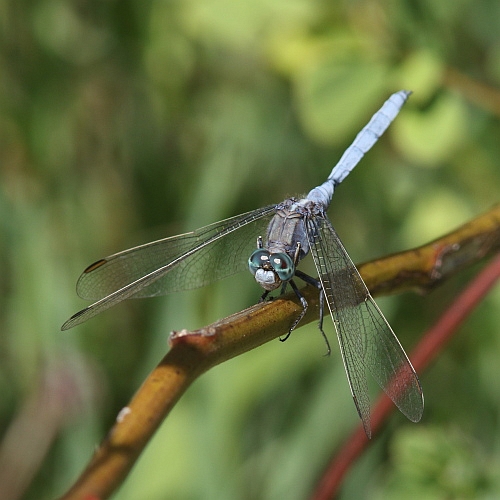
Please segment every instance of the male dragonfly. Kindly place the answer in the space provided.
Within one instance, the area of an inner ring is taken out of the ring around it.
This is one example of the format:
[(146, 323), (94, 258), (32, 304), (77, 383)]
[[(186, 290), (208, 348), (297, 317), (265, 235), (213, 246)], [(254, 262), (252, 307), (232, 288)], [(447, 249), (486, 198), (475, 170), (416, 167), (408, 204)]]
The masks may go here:
[[(308, 305), (293, 280), (297, 277), (317, 287), (320, 294), (320, 330), (330, 348), (322, 327), (325, 298), (332, 318), (353, 399), (367, 435), (371, 436), (369, 399), (366, 374), (366, 369), (406, 417), (417, 423), (423, 414), (423, 394), (418, 377), (406, 354), (390, 326), (375, 302), (326, 215), (336, 186), (342, 182), (393, 121), (410, 95), (409, 91), (400, 91), (392, 95), (361, 131), (333, 169), (327, 180), (302, 198), (293, 198), (209, 225), (192, 232), (156, 241), (120, 252), (95, 262), (85, 269), (77, 283), (77, 292), (80, 297), (97, 301), (66, 320), (61, 330), (72, 328), (127, 298), (150, 297), (200, 287), (248, 268), (265, 291), (262, 298), (279, 287), (283, 293), (289, 283), (301, 302), (303, 310), (290, 329), (289, 335), (305, 314)], [(311, 252), (319, 278), (315, 279), (296, 269), (297, 263)], [(257, 249), (252, 251), (257, 238)]]

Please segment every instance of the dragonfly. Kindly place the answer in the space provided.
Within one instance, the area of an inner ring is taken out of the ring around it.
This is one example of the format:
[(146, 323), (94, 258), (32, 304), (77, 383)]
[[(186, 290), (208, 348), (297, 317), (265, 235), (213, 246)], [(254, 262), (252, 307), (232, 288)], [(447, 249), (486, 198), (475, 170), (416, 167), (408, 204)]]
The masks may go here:
[[(75, 314), (62, 325), (62, 331), (74, 327), (128, 298), (152, 297), (201, 287), (247, 268), (264, 290), (261, 300), (280, 287), (283, 294), (289, 284), (301, 302), (302, 310), (290, 329), (287, 336), (297, 327), (309, 306), (293, 279), (298, 278), (318, 288), (320, 309), (319, 328), (330, 350), (328, 340), (323, 330), (324, 305), (326, 301), (334, 325), (346, 374), (353, 399), (367, 436), (371, 438), (370, 403), (367, 371), (409, 420), (417, 422), (421, 419), (424, 403), (421, 385), (413, 366), (385, 317), (372, 297), (326, 214), (336, 188), (349, 174), (395, 119), (411, 92), (402, 90), (391, 95), (360, 132), (335, 166), (326, 181), (303, 197), (293, 198), (214, 223), (191, 232), (159, 240), (116, 253), (92, 264), (84, 270), (77, 283), (77, 292), (80, 297), (96, 301)], [(297, 269), (298, 262), (311, 253), (318, 275), (317, 280)]]

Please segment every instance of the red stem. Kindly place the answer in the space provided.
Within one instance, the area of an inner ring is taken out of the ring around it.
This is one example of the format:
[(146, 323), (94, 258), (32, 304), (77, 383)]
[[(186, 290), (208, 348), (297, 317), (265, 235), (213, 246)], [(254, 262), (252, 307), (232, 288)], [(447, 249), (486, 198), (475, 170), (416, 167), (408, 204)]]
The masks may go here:
[[(424, 335), (419, 343), (411, 354), (410, 358), (417, 373), (422, 373), (429, 364), (439, 353), (453, 336), (461, 324), (492, 287), (500, 276), (500, 254), (493, 261), (482, 270), (456, 299), (435, 324)], [(311, 499), (316, 500), (325, 500), (333, 498), (338, 492), (344, 477), (358, 457), (367, 446), (369, 442), (361, 425), (360, 424), (330, 463)], [(371, 420), (373, 433), (379, 429), (388, 416), (395, 408), (392, 401), (383, 393), (377, 401), (372, 412)]]

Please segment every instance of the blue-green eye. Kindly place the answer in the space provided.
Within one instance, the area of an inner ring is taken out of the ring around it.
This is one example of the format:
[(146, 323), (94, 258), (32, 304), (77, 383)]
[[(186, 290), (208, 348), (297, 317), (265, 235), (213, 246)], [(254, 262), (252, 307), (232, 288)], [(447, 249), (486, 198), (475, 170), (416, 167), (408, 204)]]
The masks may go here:
[(270, 267), (270, 255), (269, 251), (262, 249), (258, 249), (253, 252), (250, 257), (248, 261), (249, 269), (251, 273), (255, 276), (257, 270), (266, 267)]
[(269, 256), (271, 266), (278, 275), (281, 281), (288, 281), (293, 278), (295, 271), (295, 267), (291, 258), (287, 254), (283, 253), (276, 253)]

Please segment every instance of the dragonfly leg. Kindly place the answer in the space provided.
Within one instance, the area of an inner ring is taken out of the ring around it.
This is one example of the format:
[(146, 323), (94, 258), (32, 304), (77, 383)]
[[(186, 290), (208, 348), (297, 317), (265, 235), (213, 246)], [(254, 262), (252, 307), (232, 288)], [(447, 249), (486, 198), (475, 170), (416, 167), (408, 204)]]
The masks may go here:
[(280, 337), (279, 340), (283, 342), (287, 340), (291, 334), (298, 324), (302, 319), (307, 312), (308, 304), (306, 300), (302, 295), (293, 280), (291, 280), (288, 282), (294, 291), (296, 295), (299, 299), (303, 308), (301, 312), (297, 318), (292, 325), (289, 331), (285, 337)]
[(295, 267), (297, 266), (300, 258), (300, 253), (302, 246), (300, 242), (297, 242), (296, 249), (294, 256), (294, 263)]
[(267, 291), (265, 291), (259, 299), (258, 303), (261, 303), (265, 301), (270, 292), (268, 289)]
[(319, 318), (318, 327), (322, 335), (327, 347), (327, 351), (325, 356), (329, 356), (331, 353), (331, 349), (329, 341), (323, 329), (324, 309), (324, 292), (322, 287), (320, 281), (306, 274), (299, 270), (296, 270), (294, 274), (305, 282), (319, 289)]

